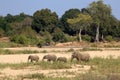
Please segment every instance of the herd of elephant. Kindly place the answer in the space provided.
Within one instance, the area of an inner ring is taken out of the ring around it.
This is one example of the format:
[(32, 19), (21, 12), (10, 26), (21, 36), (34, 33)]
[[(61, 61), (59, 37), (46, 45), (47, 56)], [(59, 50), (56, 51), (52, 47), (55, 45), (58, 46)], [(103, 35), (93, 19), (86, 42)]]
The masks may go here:
[[(90, 59), (90, 55), (87, 53), (83, 53), (85, 54), (77, 52), (76, 51), (72, 53), (71, 57), (71, 61), (73, 61), (73, 59), (75, 59), (80, 62), (81, 61), (83, 61), (88, 62)], [(67, 62), (67, 58), (65, 57), (58, 57), (58, 59), (56, 55), (49, 54), (44, 56), (43, 55), (42, 61), (46, 60), (45, 59), (49, 62), (53, 61), (52, 62), (58, 61), (56, 62)], [(28, 58), (28, 63), (29, 61), (31, 62), (35, 61), (33, 62), (38, 62), (39, 60), (39, 56), (35, 55), (29, 55)]]

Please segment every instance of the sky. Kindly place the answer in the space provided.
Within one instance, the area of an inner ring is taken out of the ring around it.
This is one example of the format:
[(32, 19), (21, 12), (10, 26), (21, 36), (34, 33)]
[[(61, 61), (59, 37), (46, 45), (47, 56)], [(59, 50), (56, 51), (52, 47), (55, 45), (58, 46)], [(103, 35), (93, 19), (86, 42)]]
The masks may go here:
[[(80, 9), (88, 7), (90, 3), (94, 2), (92, 1), (98, 1), (96, 0), (0, 0), (0, 16), (6, 16), (8, 14), (16, 15), (22, 13), (28, 14), (29, 15), (33, 15), (35, 11), (36, 12), (38, 10), (44, 9), (47, 8), (51, 10), (52, 12), (56, 12), (60, 18), (65, 12), (66, 11), (72, 8), (75, 8)], [(104, 3), (111, 6), (112, 10), (112, 14), (118, 19), (120, 20), (120, 0), (104, 0)]]

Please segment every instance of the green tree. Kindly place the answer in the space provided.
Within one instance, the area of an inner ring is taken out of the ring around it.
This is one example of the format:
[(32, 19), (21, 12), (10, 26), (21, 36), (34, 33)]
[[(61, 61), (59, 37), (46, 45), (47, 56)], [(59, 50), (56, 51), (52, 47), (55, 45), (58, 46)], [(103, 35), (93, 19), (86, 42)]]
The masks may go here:
[(87, 26), (89, 26), (92, 21), (92, 17), (88, 14), (81, 14), (83, 13), (79, 14), (77, 18), (69, 19), (67, 21), (68, 23), (74, 25), (73, 29), (75, 29), (79, 34), (79, 41), (81, 42), (82, 41), (81, 37), (81, 33), (83, 29)]
[(109, 25), (106, 23), (109, 23), (109, 21), (111, 14), (111, 7), (103, 3), (103, 0), (100, 0), (96, 2), (93, 2), (89, 5), (88, 10), (90, 15), (92, 16), (94, 24), (96, 27), (96, 34), (95, 41), (98, 42), (99, 42), (100, 34), (99, 36), (100, 32), (101, 31), (99, 31), (101, 27), (102, 31), (101, 34), (103, 37), (103, 33), (107, 30), (106, 29), (105, 27)]
[(5, 33), (3, 34), (7, 35), (7, 34), (11, 29), (10, 25), (7, 23), (4, 17), (0, 17), (0, 27)]
[(41, 31), (47, 31), (51, 32), (51, 31), (55, 26), (56, 24), (57, 26), (58, 20), (58, 16), (55, 12), (51, 12), (51, 10), (47, 9), (43, 9), (39, 11), (36, 11), (33, 16), (33, 21), (32, 28), (34, 29), (39, 33)]
[(74, 29), (73, 31), (70, 25), (69, 27), (69, 22), (68, 24), (67, 19), (71, 19), (76, 18), (79, 13), (80, 15), (80, 10), (78, 9), (70, 9), (66, 11), (62, 16), (60, 20), (62, 26), (61, 27), (62, 30), (66, 33), (72, 35), (74, 34)]
[(120, 30), (119, 21), (113, 16), (110, 17), (109, 27), (107, 27), (107, 35), (111, 35), (113, 37), (120, 37)]

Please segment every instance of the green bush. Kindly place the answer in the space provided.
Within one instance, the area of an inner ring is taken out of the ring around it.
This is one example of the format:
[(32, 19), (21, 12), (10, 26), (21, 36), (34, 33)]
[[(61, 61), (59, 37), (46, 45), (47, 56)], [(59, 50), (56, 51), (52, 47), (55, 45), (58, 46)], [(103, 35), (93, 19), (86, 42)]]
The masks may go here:
[(66, 34), (62, 32), (58, 32), (60, 33), (54, 33), (53, 36), (53, 41), (56, 42), (68, 42), (76, 40), (75, 39), (75, 38)]
[(38, 43), (37, 44), (37, 45), (40, 49), (43, 45), (44, 44), (46, 43), (44, 39), (40, 39)]
[(1, 27), (0, 30), (0, 37), (3, 37), (4, 33), (5, 33), (3, 29)]
[(67, 34), (65, 34), (65, 42), (70, 42), (76, 40), (76, 36), (70, 36)]
[(87, 35), (83, 35), (82, 38), (84, 40), (90, 42), (92, 38), (90, 37), (92, 36)]
[(40, 31), (40, 35), (42, 36), (46, 43), (50, 43), (52, 41), (52, 37), (50, 33), (47, 31)]
[(23, 44), (28, 44), (28, 40), (26, 36), (21, 34), (22, 35), (16, 35), (12, 37), (11, 36), (11, 41), (16, 43)]
[(105, 37), (106, 40), (110, 42), (113, 41), (113, 37), (109, 35)]
[(27, 45), (32, 45), (37, 44), (38, 40), (36, 37), (32, 37), (32, 36), (27, 37), (26, 35), (22, 34), (20, 35), (15, 35), (10, 38), (11, 41), (18, 44)]
[(65, 36), (63, 32), (57, 32), (59, 33), (54, 33), (53, 36), (53, 41), (58, 42), (64, 42), (65, 38)]

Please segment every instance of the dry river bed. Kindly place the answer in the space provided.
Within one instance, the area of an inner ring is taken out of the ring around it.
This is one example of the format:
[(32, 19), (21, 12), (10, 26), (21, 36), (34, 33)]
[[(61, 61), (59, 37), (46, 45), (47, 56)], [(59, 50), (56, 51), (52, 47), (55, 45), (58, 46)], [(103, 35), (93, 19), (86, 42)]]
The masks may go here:
[[(43, 70), (27, 69), (17, 69), (17, 70), (9, 68), (1, 69), (0, 70), (0, 80), (1, 78), (1, 77), (10, 76), (25, 75), (27, 74), (42, 73), (48, 76), (55, 76), (59, 77), (58, 76), (62, 77), (66, 76), (64, 77), (70, 77), (75, 76), (75, 74), (73, 75), (64, 74), (63, 76), (63, 73), (69, 72), (73, 73), (71, 72), (75, 72), (76, 74), (81, 73), (83, 73), (87, 71), (91, 68), (89, 65), (84, 65), (84, 67), (81, 67), (81, 65), (74, 65), (69, 69), (59, 69), (53, 70), (55, 69), (51, 70), (53, 69), (49, 70)], [(37, 53), (36, 55), (40, 56), (39, 57), (41, 61), (43, 57), (43, 56), (47, 54), (55, 54), (57, 57), (62, 56), (66, 57), (66, 58), (70, 59), (71, 55), (71, 52), (65, 52), (67, 51), (72, 48), (44, 48), (28, 47), (24, 47), (22, 48), (3, 48), (5, 49), (14, 50), (12, 51), (17, 50), (33, 50), (42, 51), (46, 50), (48, 52), (46, 53)], [(14, 54), (15, 55), (0, 55), (0, 62), (1, 64), (10, 63), (10, 64), (13, 63), (18, 63), (27, 62), (27, 59), (30, 54)], [(116, 49), (104, 49), (103, 47), (102, 51), (85, 51), (85, 53), (89, 53), (91, 57), (92, 58), (96, 57), (109, 58), (111, 55), (114, 58), (120, 57), (120, 49), (114, 50)], [(74, 50), (78, 50), (80, 48), (73, 48)], [(31, 54), (31, 55), (35, 55), (33, 54)]]

